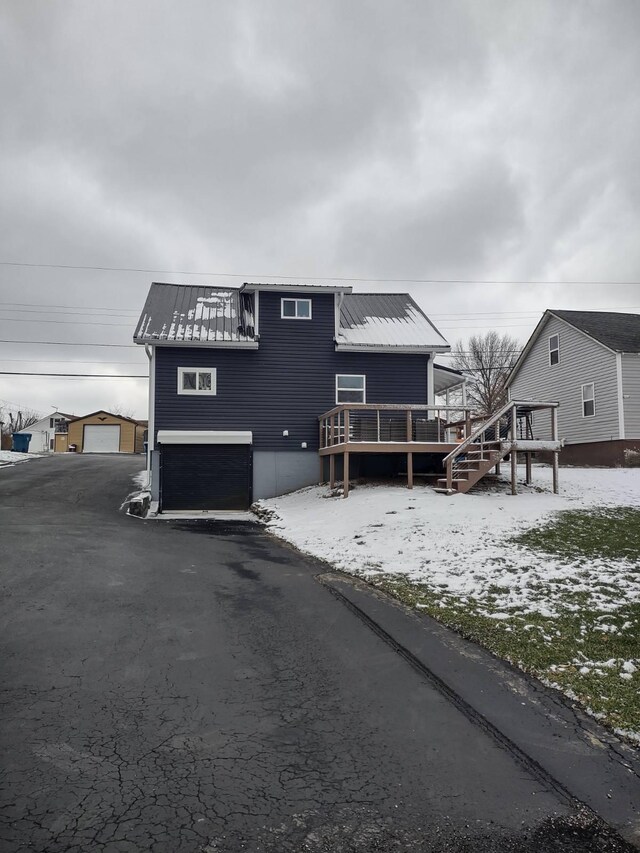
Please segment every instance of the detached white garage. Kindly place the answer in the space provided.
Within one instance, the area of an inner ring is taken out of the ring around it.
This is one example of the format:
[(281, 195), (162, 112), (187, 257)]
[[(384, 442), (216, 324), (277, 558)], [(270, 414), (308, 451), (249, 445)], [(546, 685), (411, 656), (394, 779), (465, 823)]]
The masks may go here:
[(120, 452), (120, 440), (121, 426), (117, 424), (85, 424), (84, 429), (83, 452), (88, 453), (115, 453)]

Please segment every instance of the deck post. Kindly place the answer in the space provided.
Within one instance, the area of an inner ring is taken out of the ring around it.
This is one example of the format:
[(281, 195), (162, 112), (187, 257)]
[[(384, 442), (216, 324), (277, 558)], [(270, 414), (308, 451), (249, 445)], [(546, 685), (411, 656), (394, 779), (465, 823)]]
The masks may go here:
[(511, 469), (511, 491), (512, 495), (517, 495), (517, 462), (516, 439), (516, 407), (514, 406), (511, 411), (512, 412), (510, 436), (511, 438), (511, 449), (510, 453)]
[(408, 489), (413, 489), (413, 453), (409, 452), (407, 455), (407, 483)]
[(335, 486), (335, 454), (331, 453), (329, 457), (329, 481), (330, 489), (334, 490)]
[[(553, 451), (553, 493), (557, 495), (559, 491), (558, 474), (559, 474), (558, 467), (558, 451)], [(551, 410), (551, 423), (552, 441), (558, 441), (558, 423), (557, 408), (553, 407)]]
[(532, 480), (531, 454), (530, 452), (525, 453), (526, 469), (526, 476), (525, 480), (527, 485), (530, 485)]
[(470, 409), (465, 409), (465, 439), (471, 435), (471, 413)]
[(407, 442), (411, 442), (413, 437), (412, 434), (412, 413), (409, 408), (406, 412), (406, 431), (407, 433), (406, 438)]
[(349, 494), (349, 452), (345, 451), (343, 455), (343, 497), (347, 498)]
[(330, 419), (329, 438), (329, 446), (333, 446), (334, 442), (335, 432), (335, 416), (331, 415)]
[(377, 440), (379, 443), (381, 439), (380, 430), (380, 409), (376, 409), (377, 429)]

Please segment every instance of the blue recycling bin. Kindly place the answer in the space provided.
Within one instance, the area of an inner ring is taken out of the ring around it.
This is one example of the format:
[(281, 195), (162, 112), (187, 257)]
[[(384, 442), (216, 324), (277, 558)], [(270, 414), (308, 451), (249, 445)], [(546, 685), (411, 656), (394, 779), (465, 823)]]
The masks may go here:
[(29, 445), (32, 435), (23, 433), (12, 433), (12, 450), (16, 452), (28, 453)]

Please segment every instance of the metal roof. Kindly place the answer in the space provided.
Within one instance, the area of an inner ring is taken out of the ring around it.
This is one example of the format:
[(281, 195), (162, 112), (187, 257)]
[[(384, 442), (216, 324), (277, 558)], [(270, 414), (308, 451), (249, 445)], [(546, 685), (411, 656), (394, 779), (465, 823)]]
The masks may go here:
[(184, 285), (153, 283), (150, 289), (133, 339), (140, 343), (152, 343), (158, 341), (183, 342), (253, 342), (253, 337), (241, 331), (240, 293), (238, 289)]
[(400, 348), (449, 349), (449, 344), (409, 295), (404, 293), (357, 293), (345, 295), (341, 306), (340, 327), (337, 343), (341, 345), (351, 345), (361, 347), (389, 347)]
[[(252, 285), (245, 285), (242, 289), (154, 283), (150, 289), (133, 338), (138, 343), (168, 342), (173, 343), (203, 343), (257, 346), (253, 330), (254, 318), (242, 300), (249, 302)], [(336, 342), (340, 348), (378, 348), (400, 350), (449, 350), (449, 344), (408, 294), (362, 293), (355, 294), (342, 291), (339, 334)], [(302, 291), (305, 285), (288, 285), (268, 285), (267, 290)], [(319, 287), (311, 286), (307, 292), (318, 292)], [(326, 288), (330, 293), (340, 289)]]

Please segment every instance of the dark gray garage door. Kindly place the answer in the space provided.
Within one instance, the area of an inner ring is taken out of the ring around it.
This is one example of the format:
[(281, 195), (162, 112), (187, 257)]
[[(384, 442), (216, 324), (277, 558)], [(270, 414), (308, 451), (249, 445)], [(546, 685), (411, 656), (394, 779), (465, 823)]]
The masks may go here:
[(252, 447), (246, 444), (166, 445), (161, 447), (161, 510), (246, 510), (251, 505), (252, 481)]

